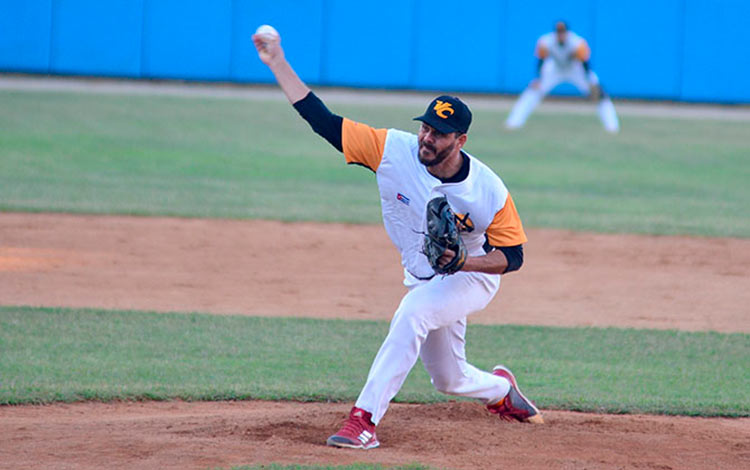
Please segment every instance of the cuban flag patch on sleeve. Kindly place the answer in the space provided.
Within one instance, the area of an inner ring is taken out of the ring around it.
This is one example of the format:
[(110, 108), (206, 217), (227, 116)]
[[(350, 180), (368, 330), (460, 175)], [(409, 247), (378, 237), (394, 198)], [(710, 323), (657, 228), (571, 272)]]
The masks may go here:
[(409, 205), (410, 203), (410, 199), (402, 194), (401, 193), (397, 193), (397, 197), (396, 195), (397, 200), (405, 204), (405, 205)]

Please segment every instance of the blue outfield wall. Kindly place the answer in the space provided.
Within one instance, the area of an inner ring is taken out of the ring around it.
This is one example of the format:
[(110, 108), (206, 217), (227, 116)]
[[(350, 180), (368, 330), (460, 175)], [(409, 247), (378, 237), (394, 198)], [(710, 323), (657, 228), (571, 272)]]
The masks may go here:
[(480, 15), (472, 8), (458, 7), (455, 1), (441, 0), (416, 0), (414, 4), (412, 29), (414, 38), (411, 47), (410, 77), (406, 85), (410, 88), (437, 90), (498, 91), (504, 90), (506, 63), (505, 25), (507, 12), (506, 2), (482, 2)]
[[(686, 0), (686, 33), (683, 48), (683, 64), (680, 98), (690, 101), (715, 101), (714, 96), (719, 96), (719, 101), (737, 101), (750, 102), (750, 55), (747, 51), (748, 30), (750, 26), (750, 0), (725, 0), (710, 2), (695, 0)], [(705, 8), (707, 2), (712, 8)]]
[(50, 66), (50, 38), (52, 27), (52, 0), (26, 0), (22, 2), (11, 0), (0, 0), (0, 70), (45, 73), (49, 72)]
[[(626, 2), (611, 2), (606, 9), (596, 9), (593, 36), (597, 40), (592, 52), (592, 64), (596, 64), (596, 69), (602, 71), (602, 80), (613, 93), (623, 97), (649, 97), (661, 99), (682, 99), (681, 88), (683, 57), (684, 5), (684, 0), (630, 0)], [(722, 100), (718, 94), (715, 100)]]
[(142, 56), (141, 34), (143, 19), (143, 0), (110, 0), (98, 2), (87, 0), (53, 0), (51, 11), (52, 23), (50, 49), (50, 71), (56, 73), (136, 77), (140, 76)]
[[(592, 45), (592, 63), (607, 91), (614, 97), (750, 104), (750, 87), (744, 77), (750, 76), (750, 55), (741, 52), (750, 15), (750, 0), (631, 0), (625, 3), (608, 0), (534, 0), (466, 0), (458, 4), (444, 0), (381, 0), (377, 2), (353, 2), (345, 0), (149, 0), (0, 0), (0, 71), (75, 75), (272, 83), (274, 77), (258, 59), (249, 37), (260, 23), (273, 24), (281, 33), (286, 54), (302, 79), (314, 85), (504, 93), (519, 93), (534, 76), (536, 61), (533, 55), (536, 38), (552, 29), (555, 20), (564, 19)], [(576, 93), (572, 87), (561, 86), (554, 92), (562, 94)]]
[(200, 80), (229, 80), (232, 49), (233, 1), (229, 0), (196, 1), (176, 0), (145, 0), (143, 16), (143, 46), (141, 76), (145, 78), (162, 78)]

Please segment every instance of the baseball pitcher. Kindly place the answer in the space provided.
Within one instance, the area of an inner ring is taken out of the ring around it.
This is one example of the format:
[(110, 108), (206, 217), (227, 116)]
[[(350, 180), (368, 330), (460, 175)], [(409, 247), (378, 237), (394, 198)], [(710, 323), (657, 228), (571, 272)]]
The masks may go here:
[(343, 154), (347, 163), (364, 166), (375, 174), (380, 195), (384, 227), (400, 255), (404, 271), (404, 283), (408, 289), (393, 317), (389, 332), (375, 358), (361, 393), (341, 429), (326, 440), (330, 446), (369, 450), (380, 445), (375, 430), (416, 361), (421, 358), (434, 386), (443, 393), (478, 399), (492, 412), (504, 419), (535, 423), (543, 423), (541, 412), (521, 392), (514, 376), (508, 368), (498, 365), (490, 372), (480, 370), (467, 362), (464, 349), (467, 316), (484, 308), (498, 291), (502, 274), (520, 269), (523, 259), (522, 246), (527, 240), (513, 200), (502, 180), (488, 167), (463, 149), (472, 118), (472, 113), (463, 101), (453, 96), (440, 96), (433, 100), (422, 115), (415, 118), (421, 125), (417, 135), (393, 129), (377, 129), (334, 114), (298, 77), (286, 59), (278, 36), (256, 34), (252, 37), (261, 61), (269, 67), (291, 104), (316, 132)]

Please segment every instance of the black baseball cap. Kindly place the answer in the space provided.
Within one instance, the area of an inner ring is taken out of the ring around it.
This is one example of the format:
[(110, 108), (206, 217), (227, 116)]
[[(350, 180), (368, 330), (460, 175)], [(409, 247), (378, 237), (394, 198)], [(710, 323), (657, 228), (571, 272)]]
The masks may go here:
[(467, 105), (457, 97), (445, 95), (441, 95), (431, 102), (422, 116), (415, 117), (414, 120), (422, 121), (442, 133), (447, 133), (458, 132), (463, 134), (467, 133), (472, 119), (472, 114)]

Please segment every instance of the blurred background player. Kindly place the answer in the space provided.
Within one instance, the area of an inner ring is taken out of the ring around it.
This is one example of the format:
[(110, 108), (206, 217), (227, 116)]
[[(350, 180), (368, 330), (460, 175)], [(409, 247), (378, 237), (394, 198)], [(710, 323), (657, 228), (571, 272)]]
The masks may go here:
[(591, 68), (589, 62), (591, 52), (586, 40), (569, 30), (565, 21), (558, 21), (555, 25), (555, 31), (545, 34), (538, 39), (535, 53), (538, 59), (537, 76), (523, 92), (513, 107), (506, 121), (506, 129), (516, 129), (522, 127), (535, 108), (550, 91), (561, 83), (571, 83), (584, 95), (598, 102), (598, 114), (606, 130), (615, 133), (619, 131), (619, 122), (612, 100), (602, 91), (598, 76)]

